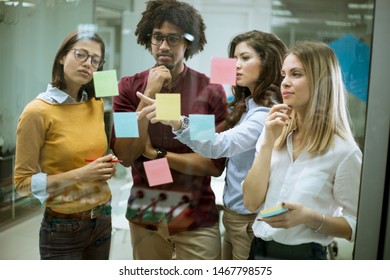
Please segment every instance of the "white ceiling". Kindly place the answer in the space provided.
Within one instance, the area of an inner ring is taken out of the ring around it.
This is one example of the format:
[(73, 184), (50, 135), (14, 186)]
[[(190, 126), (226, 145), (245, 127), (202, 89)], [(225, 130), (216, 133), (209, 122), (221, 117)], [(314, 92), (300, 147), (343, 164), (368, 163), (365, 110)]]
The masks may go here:
[[(274, 32), (287, 41), (311, 38), (325, 41), (337, 38), (347, 33), (351, 33), (360, 38), (364, 39), (371, 33), (374, 8), (374, 0), (273, 0), (272, 10), (273, 10), (272, 24)], [(279, 14), (290, 14), (285, 16)], [(291, 36), (295, 37), (292, 40)]]
[[(323, 40), (335, 38), (341, 36), (339, 34), (352, 33), (359, 37), (363, 37), (369, 32), (366, 31), (372, 27), (372, 20), (374, 0), (272, 0), (272, 31), (283, 37), (291, 36), (292, 32), (298, 39), (309, 38), (315, 38)], [(109, 5), (103, 6), (97, 5), (96, 16), (101, 20), (111, 21), (113, 23), (120, 24), (120, 11), (114, 9), (110, 9)], [(212, 1), (223, 2), (224, 5), (253, 5), (259, 0), (214, 0)], [(357, 5), (363, 5), (358, 8), (352, 8)], [(200, 3), (211, 0), (200, 0)], [(132, 0), (135, 1), (147, 1), (145, 0)]]
[(303, 24), (309, 24), (313, 28), (318, 24), (323, 24), (330, 21), (329, 25), (333, 24), (333, 26), (346, 27), (355, 27), (360, 25), (362, 21), (372, 19), (373, 6), (373, 0), (279, 0), (277, 1), (273, 1), (273, 7), (274, 15), (277, 10), (282, 11), (287, 11), (291, 12), (291, 16), (279, 16), (277, 17), (288, 19), (297, 19)]

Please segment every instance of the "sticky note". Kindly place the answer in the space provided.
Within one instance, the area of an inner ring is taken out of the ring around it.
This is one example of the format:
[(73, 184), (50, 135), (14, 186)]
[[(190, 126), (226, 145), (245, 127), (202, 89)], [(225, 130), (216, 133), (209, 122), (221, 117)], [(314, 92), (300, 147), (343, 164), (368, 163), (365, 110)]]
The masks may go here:
[(96, 97), (100, 97), (113, 96), (119, 95), (118, 87), (118, 83), (116, 74), (116, 70), (109, 70), (105, 71), (101, 71), (95, 72), (94, 71), (93, 76), (94, 85), (95, 89)]
[(216, 136), (215, 133), (215, 117), (214, 115), (204, 114), (190, 114), (189, 116), (190, 128), (190, 139), (193, 140), (214, 140)]
[(114, 112), (113, 115), (113, 119), (115, 132), (115, 136), (118, 138), (135, 138), (139, 137), (138, 122), (136, 112)]
[(210, 82), (219, 84), (236, 85), (236, 59), (232, 58), (217, 58), (215, 57), (211, 59), (211, 61)]
[(180, 120), (181, 118), (181, 103), (180, 94), (178, 93), (157, 93), (156, 96), (156, 119), (159, 120)]
[(150, 187), (154, 186), (173, 182), (172, 176), (169, 167), (168, 162), (166, 158), (162, 158), (160, 159), (152, 160), (143, 162), (148, 181)]
[(261, 217), (265, 218), (281, 214), (288, 211), (288, 209), (283, 207), (280, 205), (273, 207), (268, 209), (262, 210), (260, 212)]

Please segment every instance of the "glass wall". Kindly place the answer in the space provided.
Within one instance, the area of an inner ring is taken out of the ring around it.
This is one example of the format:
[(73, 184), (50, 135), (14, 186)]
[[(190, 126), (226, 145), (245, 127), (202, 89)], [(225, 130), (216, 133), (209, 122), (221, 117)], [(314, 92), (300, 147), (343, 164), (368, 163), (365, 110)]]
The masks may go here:
[[(12, 190), (12, 170), (15, 145), (15, 134), (18, 117), (27, 103), (45, 89), (51, 78), (51, 65), (57, 49), (66, 35), (71, 31), (78, 28), (95, 27), (106, 43), (106, 60), (105, 69), (117, 69), (118, 80), (122, 75), (131, 75), (153, 65), (152, 56), (142, 47), (137, 45), (134, 31), (145, 5), (145, 0), (31, 0), (27, 1), (0, 1), (0, 83), (1, 87), (0, 100), (0, 229), (19, 221), (35, 210), (39, 212), (42, 207), (33, 199), (21, 199)], [(208, 43), (203, 53), (186, 62), (191, 66), (208, 74), (210, 56), (227, 56), (227, 42), (239, 32), (255, 29), (276, 33), (288, 46), (299, 40), (314, 39), (328, 43), (335, 51), (341, 63), (346, 86), (349, 92), (349, 106), (356, 136), (363, 149), (364, 143), (365, 122), (373, 24), (374, 0), (244, 0), (240, 1), (222, 0), (217, 1), (199, 0), (185, 0), (197, 8), (204, 16), (207, 28), (206, 32)], [(107, 98), (106, 107), (106, 121), (109, 127), (111, 120), (110, 114), (111, 100)]]

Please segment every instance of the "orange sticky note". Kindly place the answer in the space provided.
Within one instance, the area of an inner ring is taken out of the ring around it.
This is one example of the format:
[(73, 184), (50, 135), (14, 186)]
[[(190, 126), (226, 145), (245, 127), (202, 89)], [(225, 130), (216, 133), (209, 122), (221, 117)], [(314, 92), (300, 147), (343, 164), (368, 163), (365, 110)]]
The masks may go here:
[(160, 185), (173, 182), (172, 176), (169, 167), (168, 162), (166, 158), (160, 158), (162, 159), (158, 159), (144, 162), (144, 166), (148, 181), (150, 187), (158, 185)]
[(215, 57), (211, 59), (211, 61), (210, 82), (219, 84), (236, 85), (236, 62), (237, 60), (233, 58), (217, 58)]

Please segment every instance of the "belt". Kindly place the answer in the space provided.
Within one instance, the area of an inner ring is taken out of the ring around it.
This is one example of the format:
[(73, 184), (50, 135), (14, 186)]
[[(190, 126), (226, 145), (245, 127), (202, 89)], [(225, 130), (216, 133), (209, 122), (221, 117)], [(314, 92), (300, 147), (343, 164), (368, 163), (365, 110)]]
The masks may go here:
[(64, 218), (85, 219), (94, 219), (100, 216), (107, 216), (111, 214), (111, 203), (110, 201), (108, 202), (100, 205), (96, 207), (86, 211), (79, 212), (66, 214), (53, 211), (51, 208), (47, 207), (45, 209), (45, 215), (48, 216), (60, 218)]
[(283, 244), (273, 241), (265, 241), (260, 238), (255, 237), (251, 245), (250, 259), (284, 259), (293, 260), (322, 259), (326, 259), (327, 253), (327, 249), (326, 247), (314, 242), (297, 245), (287, 245)]

